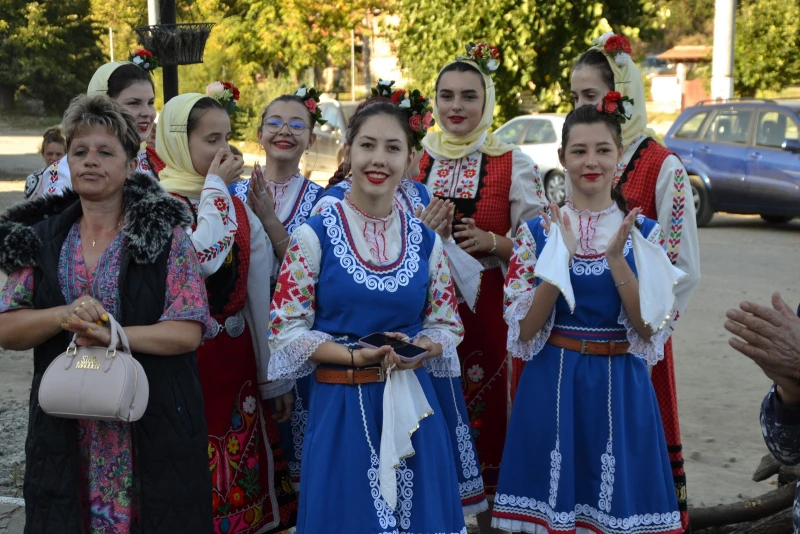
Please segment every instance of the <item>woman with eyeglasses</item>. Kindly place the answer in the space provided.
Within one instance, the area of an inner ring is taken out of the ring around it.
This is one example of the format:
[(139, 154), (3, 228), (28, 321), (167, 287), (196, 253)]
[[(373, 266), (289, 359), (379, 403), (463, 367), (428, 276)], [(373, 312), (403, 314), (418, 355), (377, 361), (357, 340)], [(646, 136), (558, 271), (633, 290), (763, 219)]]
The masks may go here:
[[(299, 170), (300, 158), (317, 140), (312, 128), (322, 115), (317, 106), (318, 100), (317, 91), (303, 86), (293, 94), (281, 95), (268, 104), (263, 111), (261, 123), (257, 133), (259, 142), (266, 154), (266, 161), (263, 166), (257, 163), (250, 180), (236, 182), (229, 187), (231, 193), (250, 205), (262, 223), (273, 246), (277, 260), (270, 274), (270, 289), (274, 292), (278, 271), (292, 232), (306, 221), (318, 199), (325, 190), (303, 176)], [(288, 422), (279, 424), (281, 440), (294, 487), (299, 488), (303, 430), (308, 407), (307, 403), (310, 384), (310, 375), (295, 382), (292, 419)]]

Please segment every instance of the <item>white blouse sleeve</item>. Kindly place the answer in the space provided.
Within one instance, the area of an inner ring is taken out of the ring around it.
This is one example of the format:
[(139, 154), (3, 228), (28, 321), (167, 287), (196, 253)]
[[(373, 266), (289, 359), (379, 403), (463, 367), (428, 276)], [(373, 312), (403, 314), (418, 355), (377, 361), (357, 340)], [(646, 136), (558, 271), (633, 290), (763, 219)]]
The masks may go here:
[(450, 270), (449, 261), (438, 235), (436, 235), (434, 247), (429, 259), (428, 299), (422, 328), (417, 337), (425, 336), (435, 343), (442, 344), (442, 354), (436, 357), (425, 359), (426, 369), (436, 377), (460, 377), (460, 365), (456, 348), (464, 338), (464, 329), (458, 311), (458, 303)]
[(689, 179), (681, 162), (676, 156), (672, 155), (663, 162), (656, 186), (656, 202), (658, 221), (665, 234), (667, 255), (672, 263), (688, 275), (681, 280), (676, 288), (677, 304), (677, 319), (684, 312), (700, 281), (700, 259), (695, 208)]
[[(673, 280), (677, 279), (678, 275), (666, 257), (667, 245), (663, 231), (659, 224), (654, 224), (648, 235), (643, 235), (635, 228), (631, 229), (639, 284), (640, 312), (643, 320), (654, 332), (648, 341), (644, 339), (638, 333), (623, 304), (617, 322), (626, 329), (626, 337), (630, 344), (629, 353), (644, 360), (650, 368), (664, 358), (664, 347), (672, 332), (671, 326), (675, 318), (676, 299)], [(651, 245), (648, 250), (636, 243), (639, 236), (644, 237)], [(652, 309), (661, 311), (650, 322), (645, 318), (653, 314), (648, 311)], [(657, 320), (666, 321), (666, 324), (656, 324)], [(658, 285), (664, 285), (659, 290)]]
[(45, 169), (35, 189), (30, 196), (31, 199), (41, 197), (47, 194), (57, 196), (62, 196), (65, 190), (72, 188), (71, 177), (68, 162), (68, 156), (64, 156), (58, 161), (54, 163)]
[(515, 149), (512, 153), (512, 167), (511, 184), (509, 196), (510, 204), (511, 231), (509, 237), (515, 234), (523, 223), (538, 216), (542, 208), (547, 202), (544, 193), (542, 181), (539, 174), (539, 168), (531, 158), (519, 149)]
[(293, 381), (289, 380), (268, 381), (268, 367), (270, 356), (268, 343), (270, 290), (269, 279), (264, 276), (263, 272), (271, 272), (277, 262), (270, 242), (260, 221), (250, 208), (246, 206), (246, 210), (250, 227), (250, 265), (247, 281), (247, 300), (243, 313), (250, 328), (256, 360), (259, 390), (262, 398), (267, 399), (279, 396), (291, 390), (293, 386)]
[(203, 276), (207, 277), (215, 273), (225, 261), (233, 245), (235, 236), (238, 226), (231, 196), (222, 178), (216, 175), (209, 174), (206, 179), (197, 208), (197, 223), (195, 229), (189, 233), (198, 255), (201, 265)]
[(281, 267), (270, 308), (269, 344), (272, 354), (270, 359), (268, 376), (270, 380), (295, 379), (311, 374), (317, 364), (309, 359), (322, 343), (334, 340), (331, 335), (314, 330), (316, 284), (318, 280), (321, 251), (321, 246), (315, 233), (308, 225), (303, 224), (294, 231)]
[(536, 281), (535, 268), (537, 261), (536, 242), (527, 224), (523, 224), (518, 230), (514, 243), (514, 250), (509, 265), (509, 271), (505, 281), (504, 294), (504, 318), (509, 327), (507, 338), (507, 349), (513, 357), (528, 360), (541, 351), (550, 335), (555, 320), (555, 305), (549, 319), (542, 328), (532, 339), (526, 342), (520, 340), (520, 330), (519, 321), (526, 317), (533, 303), (537, 286)]

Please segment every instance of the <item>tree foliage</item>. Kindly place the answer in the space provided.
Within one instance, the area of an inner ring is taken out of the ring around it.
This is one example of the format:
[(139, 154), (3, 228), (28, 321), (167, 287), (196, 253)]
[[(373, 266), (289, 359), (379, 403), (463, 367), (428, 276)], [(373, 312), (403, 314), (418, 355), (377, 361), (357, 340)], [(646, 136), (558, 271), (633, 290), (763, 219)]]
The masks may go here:
[(568, 87), (571, 65), (578, 55), (590, 46), (592, 39), (613, 28), (631, 37), (647, 34), (654, 26), (644, 24), (653, 13), (655, 6), (645, 0), (611, 0), (601, 3), (585, 0), (499, 0), (471, 1), (466, 3), (441, 0), (395, 0), (395, 9), (404, 17), (401, 25), (395, 29), (393, 38), (402, 66), (410, 71), (413, 80), (431, 92), (440, 68), (461, 52), (467, 41), (485, 40), (500, 47), (503, 59), (501, 67), (495, 74), (498, 106), (496, 123), (516, 115), (523, 91), (532, 91), (542, 109), (552, 109), (567, 106), (565, 91)]
[(74, 95), (84, 91), (93, 72), (103, 60), (98, 45), (98, 32), (90, 19), (91, 9), (90, 0), (69, 0), (30, 2), (19, 0), (0, 0), (0, 88), (6, 95), (18, 92), (30, 97), (42, 99), (48, 111), (61, 113)]
[(735, 50), (734, 85), (738, 94), (742, 96), (755, 96), (757, 91), (779, 91), (788, 86), (800, 82), (800, 58), (796, 50), (800, 42), (800, 0), (746, 0), (741, 3), (737, 14)]

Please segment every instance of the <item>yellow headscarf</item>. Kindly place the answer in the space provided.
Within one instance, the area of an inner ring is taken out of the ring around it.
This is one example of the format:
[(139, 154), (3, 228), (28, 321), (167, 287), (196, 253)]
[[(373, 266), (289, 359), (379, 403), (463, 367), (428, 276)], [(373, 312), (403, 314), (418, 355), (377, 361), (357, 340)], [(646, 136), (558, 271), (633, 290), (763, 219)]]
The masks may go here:
[(107, 63), (98, 68), (92, 77), (88, 86), (87, 93), (90, 96), (98, 94), (107, 94), (108, 88), (108, 81), (110, 77), (116, 69), (124, 65), (134, 64), (128, 61), (116, 61)]
[(205, 177), (198, 174), (193, 167), (189, 150), (187, 129), (189, 115), (195, 104), (207, 95), (196, 93), (187, 93), (173, 98), (166, 103), (159, 118), (159, 124), (156, 134), (156, 152), (167, 166), (158, 174), (162, 187), (170, 192), (174, 192), (192, 199), (199, 199), (205, 182)]
[[(496, 100), (494, 83), (491, 77), (483, 73), (475, 62), (470, 60), (455, 60), (468, 64), (482, 76), (486, 90), (483, 114), (479, 123), (473, 131), (466, 135), (454, 135), (443, 129), (435, 132), (429, 132), (422, 140), (423, 147), (437, 156), (449, 159), (459, 159), (472, 153), (477, 150), (490, 156), (499, 156), (516, 149), (517, 145), (501, 142), (489, 129), (493, 121), (493, 116)], [(434, 102), (433, 114), (437, 124), (441, 127), (443, 123), (440, 118), (438, 108)]]
[(606, 58), (614, 76), (615, 90), (633, 100), (633, 109), (630, 117), (622, 126), (623, 146), (627, 148), (637, 136), (644, 134), (660, 142), (662, 141), (653, 130), (647, 127), (648, 120), (647, 116), (645, 90), (641, 74), (637, 66), (630, 56), (625, 55), (621, 60), (622, 66), (618, 65), (614, 56), (606, 53), (604, 48), (605, 40), (614, 34), (610, 32), (601, 37), (591, 49), (601, 52)]

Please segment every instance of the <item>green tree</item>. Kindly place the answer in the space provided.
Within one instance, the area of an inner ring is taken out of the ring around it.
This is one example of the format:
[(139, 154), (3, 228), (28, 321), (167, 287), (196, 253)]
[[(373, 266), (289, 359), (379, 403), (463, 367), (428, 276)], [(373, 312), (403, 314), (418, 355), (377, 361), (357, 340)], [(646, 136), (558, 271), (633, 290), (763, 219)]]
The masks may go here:
[(798, 35), (800, 28), (800, 1), (796, 0), (781, 1), (777, 0), (746, 0), (741, 3), (737, 14), (736, 27), (734, 76), (735, 91), (741, 96), (755, 96), (757, 91), (779, 91), (790, 85), (800, 82), (800, 58), (797, 53), (797, 47), (800, 42)]
[(11, 109), (15, 92), (42, 99), (48, 111), (60, 113), (64, 110), (72, 97), (85, 90), (92, 73), (102, 61), (100, 50), (97, 44), (98, 34), (90, 18), (90, 0), (69, 0), (34, 2), (19, 0), (0, 0), (0, 109)]
[(410, 71), (413, 80), (428, 92), (432, 92), (437, 74), (441, 67), (462, 52), (467, 41), (487, 40), (499, 47), (503, 58), (502, 65), (495, 74), (498, 107), (494, 123), (499, 124), (518, 113), (521, 94), (525, 91), (532, 91), (541, 109), (555, 109), (568, 107), (564, 91), (569, 85), (569, 78), (572, 62), (590, 45), (592, 40), (612, 27), (630, 37), (645, 37), (658, 27), (654, 13), (656, 6), (646, 0), (611, 0), (601, 3), (584, 0), (471, 0), (465, 3), (440, 0), (395, 0), (395, 11), (404, 15), (400, 25), (395, 29), (393, 39), (402, 66)]

